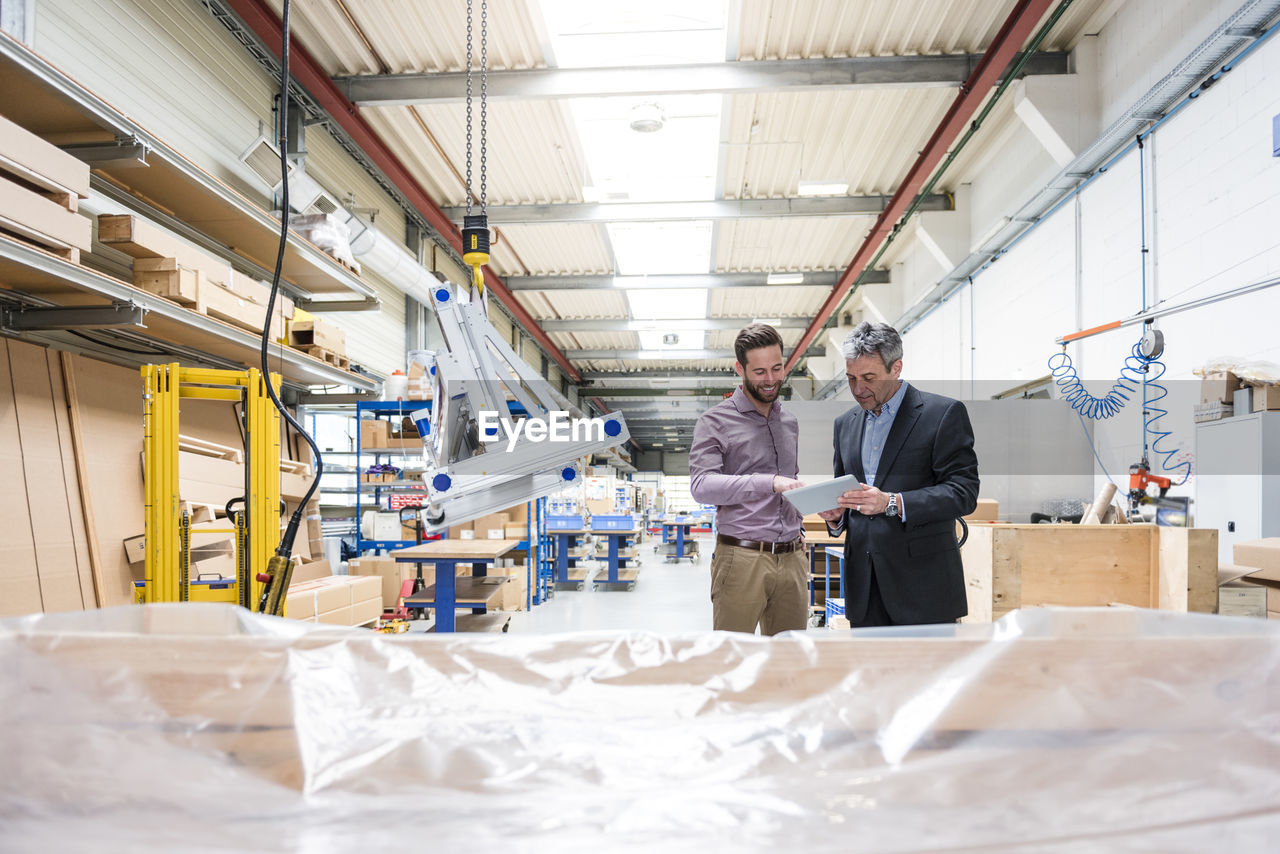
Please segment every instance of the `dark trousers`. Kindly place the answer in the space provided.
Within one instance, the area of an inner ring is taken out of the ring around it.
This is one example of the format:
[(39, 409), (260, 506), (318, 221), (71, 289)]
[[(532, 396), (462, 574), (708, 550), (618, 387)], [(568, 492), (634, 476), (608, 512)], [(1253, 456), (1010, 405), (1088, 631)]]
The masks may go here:
[(898, 625), (889, 614), (885, 606), (876, 577), (877, 574), (873, 568), (871, 574), (870, 588), (866, 612), (864, 617), (860, 620), (851, 622), (852, 627), (856, 628), (889, 626)]
[(904, 623), (896, 620), (891, 616), (886, 607), (877, 580), (877, 573), (873, 565), (866, 614), (861, 620), (850, 622), (853, 628), (894, 626), (899, 625), (911, 625), (911, 623)]

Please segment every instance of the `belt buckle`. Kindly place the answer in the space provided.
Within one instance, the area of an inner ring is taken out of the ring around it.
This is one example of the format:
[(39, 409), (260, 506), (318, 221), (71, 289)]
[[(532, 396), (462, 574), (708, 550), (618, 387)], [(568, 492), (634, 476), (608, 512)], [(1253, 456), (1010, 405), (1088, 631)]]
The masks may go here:
[(769, 550), (771, 555), (775, 555), (779, 553), (777, 550), (779, 545), (778, 543), (771, 542), (767, 544), (769, 545)]

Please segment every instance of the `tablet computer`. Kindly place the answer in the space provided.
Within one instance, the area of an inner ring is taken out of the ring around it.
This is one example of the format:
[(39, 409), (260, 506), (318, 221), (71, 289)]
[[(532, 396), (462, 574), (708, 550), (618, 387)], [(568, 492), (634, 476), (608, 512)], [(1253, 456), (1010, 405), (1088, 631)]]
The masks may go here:
[(814, 514), (822, 511), (836, 509), (839, 496), (845, 492), (858, 489), (861, 484), (855, 475), (847, 475), (827, 481), (797, 488), (781, 493), (789, 501), (804, 515)]

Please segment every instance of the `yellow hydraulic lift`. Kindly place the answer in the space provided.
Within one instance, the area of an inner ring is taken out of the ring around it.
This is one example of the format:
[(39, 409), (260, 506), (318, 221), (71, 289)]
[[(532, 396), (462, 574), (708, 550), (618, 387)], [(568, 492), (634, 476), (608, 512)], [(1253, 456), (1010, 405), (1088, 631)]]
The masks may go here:
[[(272, 560), (281, 531), (280, 458), (280, 419), (259, 369), (236, 371), (186, 368), (173, 364), (143, 366), (144, 396), (145, 583), (138, 598), (140, 602), (191, 601), (192, 591), (189, 515), (182, 508), (179, 495), (179, 429), (180, 401), (184, 398), (219, 400), (244, 404), (246, 443), (244, 502), (232, 501), (229, 521), (236, 527), (224, 529), (201, 528), (201, 533), (227, 533), (235, 535), (237, 575), (235, 584), (194, 598), (234, 602), (251, 609), (282, 616), (290, 566), (287, 561)], [(280, 376), (272, 372), (269, 380), (278, 391)]]

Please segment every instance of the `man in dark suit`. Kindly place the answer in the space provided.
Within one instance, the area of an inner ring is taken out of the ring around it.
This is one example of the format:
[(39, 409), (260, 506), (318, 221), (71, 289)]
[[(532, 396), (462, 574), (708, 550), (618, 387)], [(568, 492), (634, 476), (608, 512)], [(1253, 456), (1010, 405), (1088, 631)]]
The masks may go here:
[(846, 615), (854, 627), (954, 622), (967, 613), (965, 585), (954, 520), (975, 510), (979, 486), (973, 431), (963, 403), (916, 389), (901, 379), (903, 346), (899, 334), (889, 324), (864, 322), (851, 332), (842, 345), (848, 381), (858, 406), (836, 419), (834, 429), (834, 476), (856, 475), (861, 487), (841, 494), (837, 508), (821, 513), (832, 535), (846, 531), (844, 587)]

